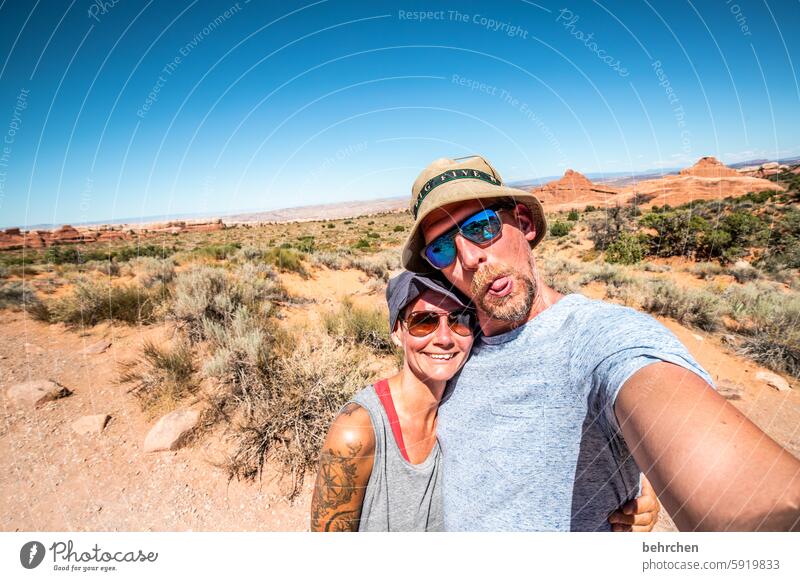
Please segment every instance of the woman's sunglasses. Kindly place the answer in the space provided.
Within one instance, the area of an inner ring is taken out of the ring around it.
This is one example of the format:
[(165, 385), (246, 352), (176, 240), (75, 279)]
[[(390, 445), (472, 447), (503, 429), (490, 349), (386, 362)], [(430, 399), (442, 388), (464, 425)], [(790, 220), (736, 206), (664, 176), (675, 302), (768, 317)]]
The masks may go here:
[(435, 239), (423, 248), (419, 253), (435, 268), (440, 270), (455, 262), (457, 251), (454, 237), (459, 234), (468, 240), (479, 245), (485, 244), (498, 237), (502, 230), (502, 222), (497, 212), (508, 209), (503, 203), (482, 210), (467, 218), (460, 224)]
[(439, 325), (441, 318), (446, 316), (449, 328), (455, 333), (462, 336), (467, 336), (472, 333), (473, 319), (472, 315), (467, 311), (458, 311), (447, 313), (439, 313), (427, 311), (416, 311), (411, 313), (406, 317), (405, 322), (409, 333), (415, 337), (424, 337), (436, 331)]

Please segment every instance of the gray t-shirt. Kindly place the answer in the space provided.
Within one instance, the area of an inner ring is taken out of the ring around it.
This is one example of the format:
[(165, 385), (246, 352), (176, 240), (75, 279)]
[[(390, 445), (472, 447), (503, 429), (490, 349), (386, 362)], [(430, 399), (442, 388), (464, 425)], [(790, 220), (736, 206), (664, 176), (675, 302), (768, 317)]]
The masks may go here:
[(671, 332), (651, 317), (628, 308), (588, 299), (576, 294), (566, 296), (521, 327), (501, 335), (477, 338), (471, 357), (449, 384), (439, 414), (437, 433), (443, 450), (444, 518), (445, 531), (610, 531), (607, 515), (640, 494), (640, 472), (621, 435), (613, 407), (620, 388), (636, 371), (656, 361), (667, 361), (693, 371), (711, 385), (712, 380)]

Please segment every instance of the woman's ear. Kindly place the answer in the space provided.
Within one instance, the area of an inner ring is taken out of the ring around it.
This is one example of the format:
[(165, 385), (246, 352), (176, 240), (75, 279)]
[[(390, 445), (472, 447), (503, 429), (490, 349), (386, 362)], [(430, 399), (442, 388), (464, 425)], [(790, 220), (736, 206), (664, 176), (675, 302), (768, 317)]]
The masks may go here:
[(393, 332), (391, 334), (391, 338), (392, 342), (395, 346), (399, 348), (403, 348), (402, 338), (402, 334), (400, 330), (400, 326), (401, 324), (399, 320), (398, 320), (395, 325)]

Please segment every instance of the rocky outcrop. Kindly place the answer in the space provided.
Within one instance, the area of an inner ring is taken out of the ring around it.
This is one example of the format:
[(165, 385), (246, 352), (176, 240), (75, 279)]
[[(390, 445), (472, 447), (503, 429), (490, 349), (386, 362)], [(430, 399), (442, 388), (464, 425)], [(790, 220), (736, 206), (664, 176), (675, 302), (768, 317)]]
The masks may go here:
[(201, 221), (177, 221), (143, 226), (136, 229), (124, 229), (119, 225), (112, 226), (106, 225), (91, 228), (79, 229), (69, 225), (65, 225), (53, 231), (47, 230), (23, 231), (19, 228), (9, 228), (0, 233), (0, 250), (11, 250), (25, 248), (46, 248), (54, 245), (83, 244), (124, 240), (137, 240), (148, 237), (166, 234), (176, 235), (187, 232), (205, 232), (221, 230), (226, 227), (221, 219)]
[(717, 178), (735, 176), (740, 176), (738, 171), (728, 167), (723, 164), (713, 156), (707, 156), (699, 159), (693, 166), (684, 169), (680, 171), (680, 176), (690, 176), (712, 178)]
[(594, 183), (581, 173), (568, 169), (562, 178), (547, 183), (530, 191), (536, 195), (548, 211), (571, 208), (580, 209), (589, 204), (597, 204), (616, 203), (621, 191), (612, 187)]
[(774, 176), (778, 175), (785, 171), (791, 170), (790, 166), (778, 163), (779, 162), (769, 162), (758, 165), (742, 167), (738, 169), (738, 174), (745, 176), (765, 179)]
[(766, 190), (783, 191), (783, 187), (774, 182), (760, 178), (745, 176), (734, 170), (725, 166), (713, 157), (703, 157), (693, 166), (683, 170), (677, 175), (667, 175), (660, 178), (638, 182), (625, 191), (627, 199), (636, 196), (642, 205), (659, 205), (668, 204), (678, 206), (696, 200), (743, 196), (750, 192), (758, 192)]

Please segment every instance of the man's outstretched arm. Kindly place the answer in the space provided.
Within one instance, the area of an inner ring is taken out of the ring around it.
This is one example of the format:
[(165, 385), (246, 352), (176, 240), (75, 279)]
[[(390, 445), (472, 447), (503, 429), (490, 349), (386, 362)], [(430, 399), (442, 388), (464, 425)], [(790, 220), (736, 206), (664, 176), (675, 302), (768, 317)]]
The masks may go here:
[(646, 366), (625, 382), (617, 397), (614, 410), (624, 437), (637, 463), (651, 481), (661, 501), (680, 530), (800, 530), (800, 462), (752, 423), (697, 375), (676, 365), (663, 362)]

